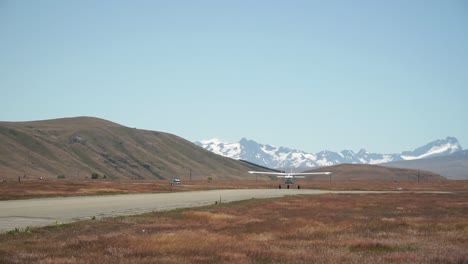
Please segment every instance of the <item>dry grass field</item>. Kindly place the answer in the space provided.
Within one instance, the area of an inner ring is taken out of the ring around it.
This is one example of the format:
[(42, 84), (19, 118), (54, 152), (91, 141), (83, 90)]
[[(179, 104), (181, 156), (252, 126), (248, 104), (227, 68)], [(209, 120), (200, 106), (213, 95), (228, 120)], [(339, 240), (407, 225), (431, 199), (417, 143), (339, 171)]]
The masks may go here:
[[(20, 182), (14, 181), (0, 182), (0, 200), (22, 199), (44, 197), (117, 194), (132, 193), (150, 193), (180, 191), (217, 189), (260, 188), (277, 188), (281, 181), (273, 180), (214, 180), (210, 182), (201, 180), (195, 181), (182, 180), (182, 185), (176, 186), (172, 186), (168, 180), (76, 180), (23, 180)], [(303, 189), (350, 190), (390, 190), (423, 191), (439, 190), (446, 191), (468, 191), (468, 181), (433, 180), (427, 181), (354, 181), (320, 181), (304, 179), (298, 182)], [(297, 188), (293, 184), (291, 188)]]
[(295, 263), (468, 263), (468, 193), (446, 194), (406, 194), (334, 194), (310, 196), (298, 196), (265, 200), (254, 200), (210, 206), (198, 209), (188, 209), (146, 214), (139, 216), (109, 218), (14, 232), (0, 235), (0, 263)]
[(9, 200), (48, 197), (94, 195), (130, 194), (131, 193), (154, 193), (180, 191), (187, 191), (217, 189), (250, 188), (270, 188), (277, 184), (273, 182), (266, 183), (262, 181), (209, 181), (183, 181), (183, 184), (172, 186), (169, 180), (68, 180), (22, 180), (21, 182), (15, 181), (0, 182), (0, 200)]
[[(125, 181), (111, 180), (107, 181), (97, 180), (74, 181), (62, 180), (46, 180), (42, 181), (36, 180), (22, 180), (21, 182), (11, 181), (0, 183), (0, 200), (24, 199), (31, 198), (69, 196), (94, 195), (105, 195), (114, 194), (135, 193), (164, 192), (171, 191), (171, 186), (169, 181)], [(191, 188), (179, 187), (180, 190), (190, 189)]]

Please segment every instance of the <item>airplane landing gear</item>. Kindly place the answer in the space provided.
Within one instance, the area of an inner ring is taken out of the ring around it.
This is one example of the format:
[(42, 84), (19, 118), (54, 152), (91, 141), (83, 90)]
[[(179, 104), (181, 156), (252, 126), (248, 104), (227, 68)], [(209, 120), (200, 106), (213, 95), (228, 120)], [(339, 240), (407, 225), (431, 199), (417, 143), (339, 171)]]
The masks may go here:
[[(280, 183), (278, 186), (278, 189), (282, 189), (282, 185)], [(290, 189), (290, 185), (288, 183), (286, 186), (287, 189)], [(301, 186), (299, 185), (297, 185), (297, 189), (301, 189)]]

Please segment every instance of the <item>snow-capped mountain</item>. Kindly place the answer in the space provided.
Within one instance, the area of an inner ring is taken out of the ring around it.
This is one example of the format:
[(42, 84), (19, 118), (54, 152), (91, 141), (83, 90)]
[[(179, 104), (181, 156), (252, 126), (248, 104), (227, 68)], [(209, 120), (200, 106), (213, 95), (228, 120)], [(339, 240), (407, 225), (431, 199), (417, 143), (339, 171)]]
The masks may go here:
[(334, 165), (343, 163), (366, 164), (377, 164), (405, 160), (412, 160), (432, 157), (449, 155), (462, 150), (462, 148), (456, 138), (452, 137), (448, 137), (445, 139), (440, 139), (429, 143), (412, 151), (406, 151), (396, 154), (386, 154), (370, 153), (363, 149), (356, 153), (351, 150), (344, 150), (340, 152), (324, 151), (316, 153), (309, 153), (299, 150), (292, 149), (261, 144), (254, 141), (243, 138), (238, 143), (229, 143), (223, 142), (219, 139), (204, 140), (199, 142), (194, 143), (214, 153), (235, 159), (241, 159), (271, 168), (309, 168)]

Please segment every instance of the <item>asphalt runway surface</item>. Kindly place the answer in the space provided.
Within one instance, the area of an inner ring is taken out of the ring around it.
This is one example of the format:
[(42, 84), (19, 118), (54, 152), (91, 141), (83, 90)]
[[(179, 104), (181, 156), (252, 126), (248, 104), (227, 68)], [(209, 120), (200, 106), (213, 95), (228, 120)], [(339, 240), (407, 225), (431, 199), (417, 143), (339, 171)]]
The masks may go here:
[(219, 201), (228, 202), (252, 199), (273, 198), (289, 195), (314, 195), (330, 193), (390, 193), (378, 191), (335, 191), (295, 189), (243, 189), (239, 190), (216, 190), (145, 194), (133, 194), (98, 196), (63, 197), (55, 198), (42, 198), (23, 200), (0, 201), (0, 232), (12, 230), (16, 228), (23, 229), (27, 227), (44, 226), (77, 221), (86, 219), (128, 215), (135, 215), (155, 211), (161, 211), (182, 208), (196, 207), (214, 204)]

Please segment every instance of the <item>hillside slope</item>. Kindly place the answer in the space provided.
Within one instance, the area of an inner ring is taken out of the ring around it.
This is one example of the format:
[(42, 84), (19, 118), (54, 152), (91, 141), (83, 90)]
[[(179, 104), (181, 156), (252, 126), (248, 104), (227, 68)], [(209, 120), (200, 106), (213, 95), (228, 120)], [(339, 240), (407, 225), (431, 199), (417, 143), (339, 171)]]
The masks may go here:
[(26, 122), (0, 122), (0, 179), (22, 177), (31, 178), (42, 177), (55, 178), (59, 175), (63, 175), (67, 178), (87, 178), (94, 172), (112, 178), (141, 179), (163, 179), (178, 178), (189, 179), (191, 173), (193, 179), (206, 179), (211, 176), (215, 179), (235, 179), (253, 177), (246, 171), (258, 168), (254, 166), (214, 154), (182, 138), (167, 133), (130, 128), (108, 121), (91, 117), (78, 117), (49, 120)]
[(432, 171), (441, 175), (449, 179), (460, 180), (468, 180), (468, 151), (466, 150), (464, 151), (460, 151), (456, 153), (449, 156), (437, 157), (425, 159), (418, 160), (402, 161), (383, 164), (381, 166), (392, 167), (407, 168), (414, 169), (418, 169)]
[[(396, 181), (409, 180), (413, 180), (417, 181), (419, 176), (419, 180), (445, 180), (445, 178), (437, 174), (432, 172), (410, 169), (390, 168), (377, 165), (355, 164), (342, 164), (310, 170), (304, 172), (319, 172), (328, 171), (332, 172), (332, 177), (334, 181), (359, 180), (392, 180)], [(329, 178), (329, 175), (312, 176), (311, 178), (319, 180), (325, 180)]]

